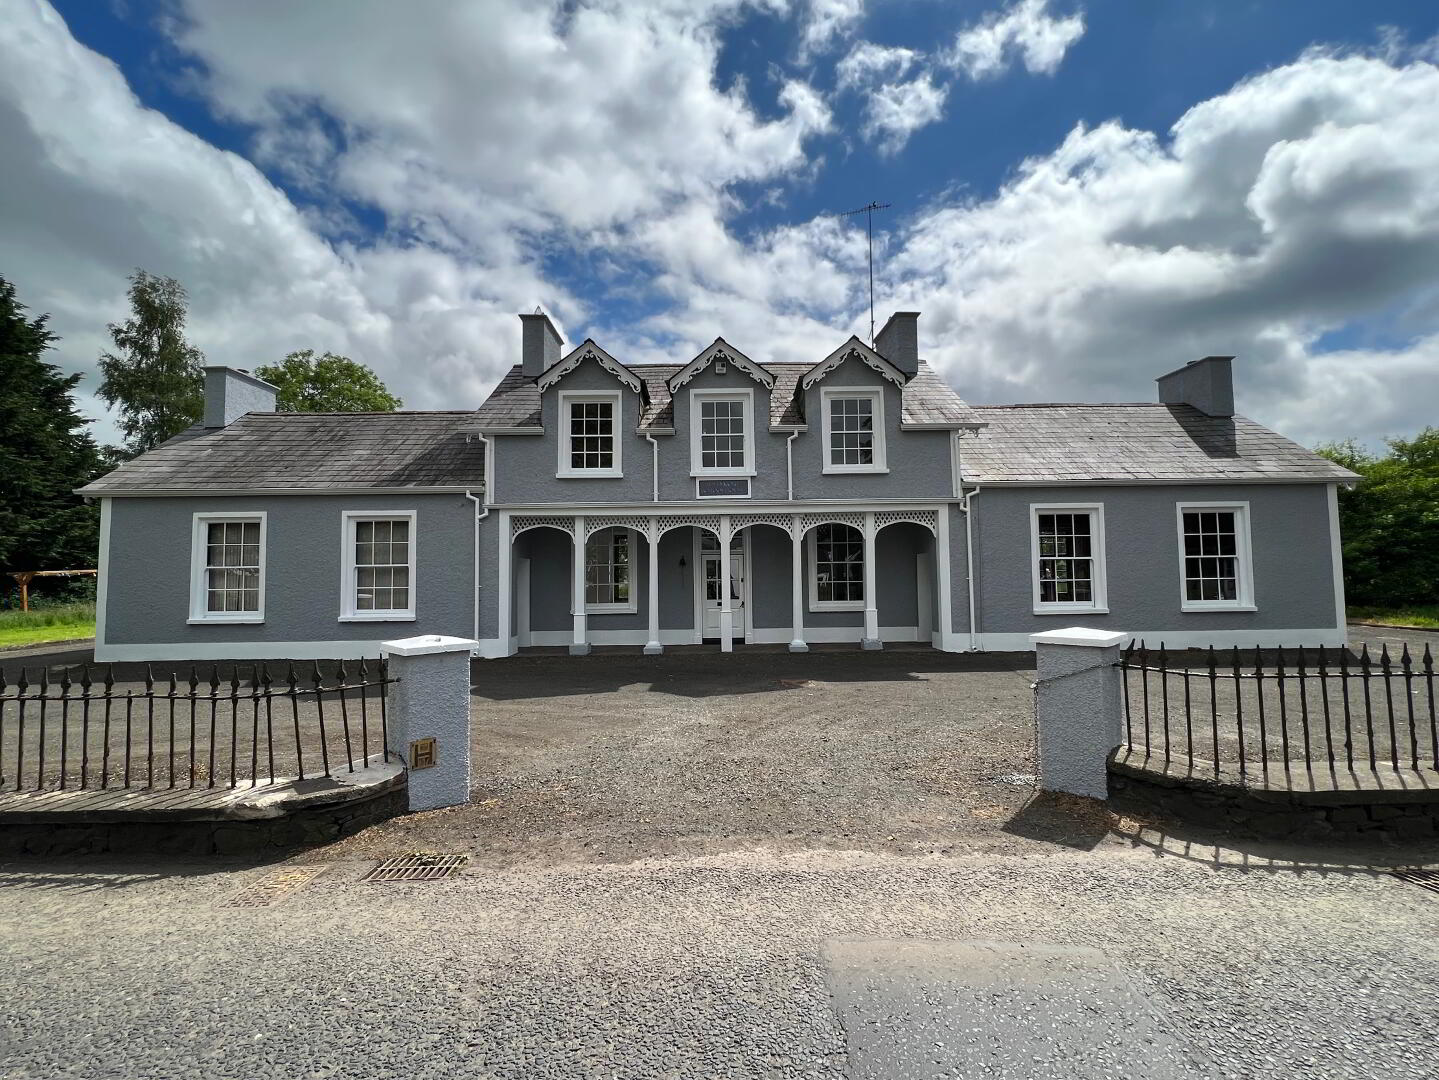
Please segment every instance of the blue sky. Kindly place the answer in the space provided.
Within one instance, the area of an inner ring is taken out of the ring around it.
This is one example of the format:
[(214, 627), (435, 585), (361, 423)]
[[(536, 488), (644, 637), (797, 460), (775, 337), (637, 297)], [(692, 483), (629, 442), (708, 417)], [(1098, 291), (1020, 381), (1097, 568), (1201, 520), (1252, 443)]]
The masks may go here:
[(0, 169), (0, 266), (32, 308), (53, 312), (65, 367), (91, 373), (133, 265), (179, 277), (192, 292), (192, 337), (211, 359), (253, 367), (295, 348), (334, 349), (371, 364), (416, 408), (476, 402), (515, 356), (518, 311), (544, 304), (575, 341), (588, 334), (630, 362), (686, 359), (720, 332), (758, 359), (817, 359), (868, 322), (861, 227), (832, 215), (876, 198), (893, 206), (877, 218), (877, 309), (920, 308), (923, 350), (969, 400), (1150, 400), (1155, 375), (1204, 353), (1236, 353), (1241, 410), (1306, 441), (1409, 433), (1439, 412), (1439, 390), (1413, 388), (1439, 370), (1439, 170), (1432, 132), (1439, 117), (1438, 5), (1427, 2), (1231, 3), (791, 0), (570, 4), (550, 12), (534, 4), (229, 3), (219, 0), (19, 1), (19, 17), (0, 30), (0, 132), (24, 157)]

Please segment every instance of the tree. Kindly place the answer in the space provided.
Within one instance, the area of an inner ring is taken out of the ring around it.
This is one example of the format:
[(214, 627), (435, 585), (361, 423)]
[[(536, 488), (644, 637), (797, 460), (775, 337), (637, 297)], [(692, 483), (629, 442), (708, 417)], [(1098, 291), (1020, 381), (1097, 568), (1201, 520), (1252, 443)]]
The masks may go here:
[(1375, 456), (1351, 441), (1318, 447), (1319, 453), (1360, 474), (1361, 480), (1350, 490), (1341, 489), (1339, 501), (1347, 600), (1357, 605), (1392, 607), (1435, 603), (1439, 598), (1439, 428), (1427, 427), (1411, 440), (1389, 439), (1387, 455)]
[(279, 365), (267, 365), (257, 368), (255, 375), (278, 386), (277, 410), (281, 412), (391, 412), (401, 407), (402, 401), (391, 394), (385, 385), (369, 367), (345, 357), (326, 352), (317, 359), (313, 350), (290, 352)]
[(129, 458), (148, 451), (199, 421), (203, 414), (203, 354), (184, 339), (187, 293), (181, 284), (173, 278), (153, 276), (138, 268), (130, 279), (131, 317), (122, 324), (108, 324), (117, 353), (104, 353), (99, 360), (102, 379), (98, 394), (111, 406), (120, 406), (119, 426), (126, 440), (122, 455)]
[(86, 428), (90, 422), (76, 411), (72, 392), (82, 376), (65, 374), (43, 357), (57, 339), (47, 328), (48, 315), (27, 319), (12, 284), (0, 277), (0, 431), (5, 434), (0, 440), (0, 570), (79, 569), (97, 565), (98, 510), (72, 493), (103, 470), (98, 447)]

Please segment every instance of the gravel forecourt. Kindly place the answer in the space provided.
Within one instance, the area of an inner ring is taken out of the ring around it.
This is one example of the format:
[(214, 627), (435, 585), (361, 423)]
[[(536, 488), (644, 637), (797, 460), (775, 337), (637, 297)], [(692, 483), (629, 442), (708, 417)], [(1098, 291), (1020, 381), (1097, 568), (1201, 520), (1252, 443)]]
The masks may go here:
[[(906, 939), (1026, 943), (1099, 948), (1138, 991), (1179, 1053), (1179, 1075), (1258, 1078), (1438, 1077), (1439, 895), (1392, 877), (1384, 867), (1439, 859), (1433, 849), (1261, 851), (1113, 817), (1102, 805), (1035, 795), (1026, 659), (889, 650), (877, 656), (837, 651), (675, 658), (596, 655), (575, 663), (531, 656), (475, 668), (475, 805), (402, 818), (286, 862), (11, 861), (0, 869), (0, 1077), (53, 1078), (605, 1077), (854, 1077), (843, 1011), (830, 996), (825, 957), (833, 942)], [(461, 875), (426, 884), (361, 883), (375, 857), (418, 850), (467, 852)], [(324, 871), (268, 907), (227, 907), (237, 891), (292, 863)]]

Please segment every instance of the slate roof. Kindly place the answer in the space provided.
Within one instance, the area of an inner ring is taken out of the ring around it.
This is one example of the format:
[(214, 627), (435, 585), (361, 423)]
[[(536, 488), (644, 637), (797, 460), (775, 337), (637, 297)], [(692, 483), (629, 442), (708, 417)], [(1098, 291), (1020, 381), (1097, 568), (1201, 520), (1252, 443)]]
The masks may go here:
[(482, 487), (484, 479), (484, 446), (468, 441), (461, 425), (473, 416), (472, 410), (456, 411), (373, 413), (248, 413), (223, 429), (192, 428), (80, 489), (82, 494), (96, 496), (142, 490), (148, 494), (262, 490), (319, 492), (363, 488)]
[(1248, 419), (1211, 417), (1185, 404), (1038, 404), (973, 407), (987, 426), (959, 443), (964, 480), (981, 483), (1041, 483), (1053, 481), (1352, 481), (1357, 475)]
[[(917, 373), (903, 388), (903, 424), (962, 426), (981, 423), (968, 405), (922, 360)], [(539, 429), (540, 423), (540, 393), (534, 380), (525, 379), (519, 366), (511, 368), (475, 414), (469, 430)], [(686, 365), (650, 364), (627, 367), (645, 382), (645, 400), (638, 427), (642, 431), (668, 431), (674, 427), (673, 404), (666, 381)], [(777, 377), (771, 396), (771, 427), (805, 424), (798, 382), (815, 365), (804, 363), (767, 363), (762, 366)]]

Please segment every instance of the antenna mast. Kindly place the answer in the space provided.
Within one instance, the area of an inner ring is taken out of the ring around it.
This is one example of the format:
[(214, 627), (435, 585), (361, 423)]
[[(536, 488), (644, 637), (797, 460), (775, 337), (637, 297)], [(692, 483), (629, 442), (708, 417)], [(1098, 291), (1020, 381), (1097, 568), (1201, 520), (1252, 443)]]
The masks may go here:
[(869, 205), (847, 212), (843, 212), (838, 216), (852, 216), (863, 213), (867, 219), (868, 249), (869, 279), (870, 335), (870, 346), (874, 348), (875, 332), (874, 301), (873, 246), (873, 233), (872, 228), (873, 212), (889, 208), (891, 204), (881, 204), (876, 201), (871, 201)]

